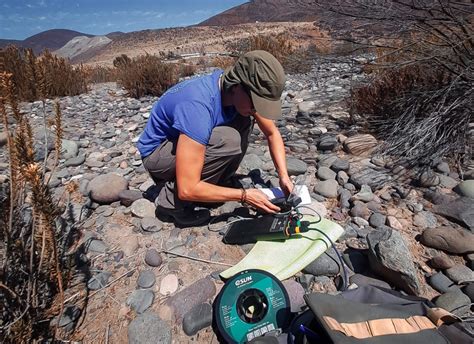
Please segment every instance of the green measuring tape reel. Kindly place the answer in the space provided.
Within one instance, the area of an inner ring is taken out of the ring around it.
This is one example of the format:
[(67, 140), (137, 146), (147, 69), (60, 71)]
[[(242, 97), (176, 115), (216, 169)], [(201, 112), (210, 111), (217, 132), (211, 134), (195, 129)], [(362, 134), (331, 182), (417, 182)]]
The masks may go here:
[(220, 333), (227, 342), (232, 343), (246, 343), (257, 337), (261, 336), (268, 332), (280, 329), (284, 329), (288, 326), (291, 315), (289, 297), (284, 287), (276, 277), (266, 271), (253, 269), (240, 272), (228, 280), (219, 294), (214, 304), (214, 314), (215, 322)]

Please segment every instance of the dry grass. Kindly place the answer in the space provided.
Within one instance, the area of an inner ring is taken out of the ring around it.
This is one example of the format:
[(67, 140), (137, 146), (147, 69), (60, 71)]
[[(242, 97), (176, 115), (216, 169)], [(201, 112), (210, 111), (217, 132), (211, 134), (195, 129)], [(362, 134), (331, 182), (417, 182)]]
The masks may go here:
[[(66, 235), (62, 226), (58, 226), (61, 210), (55, 201), (45, 179), (43, 167), (35, 159), (32, 130), (28, 117), (19, 110), (16, 90), (12, 74), (0, 73), (0, 112), (7, 137), (7, 149), (10, 162), (10, 174), (9, 183), (2, 184), (0, 191), (2, 214), (2, 224), (0, 254), (2, 259), (0, 278), (0, 312), (2, 319), (0, 335), (6, 342), (17, 343), (30, 342), (35, 340), (42, 341), (48, 338), (53, 338), (56, 331), (49, 321), (63, 310), (64, 291), (69, 279), (68, 273), (71, 269), (71, 261), (65, 255), (68, 248)], [(55, 160), (57, 164), (61, 146), (62, 131), (60, 107), (57, 103), (55, 116), (56, 134), (55, 148), (56, 152)]]
[(28, 101), (32, 101), (44, 98), (51, 98), (62, 96), (76, 95), (87, 91), (85, 75), (82, 66), (75, 67), (70, 64), (63, 58), (58, 57), (47, 51), (37, 58), (31, 49), (26, 49), (10, 46), (0, 51), (0, 72), (11, 73), (17, 94), (18, 99)]
[(229, 44), (227, 48), (238, 56), (246, 52), (254, 50), (264, 50), (272, 54), (275, 58), (281, 62), (284, 68), (286, 73), (301, 73), (308, 72), (312, 66), (309, 61), (309, 57), (307, 49), (303, 49), (295, 46), (290, 36), (284, 33), (276, 35), (255, 35), (232, 44)]
[(129, 96), (137, 98), (147, 95), (161, 96), (166, 90), (175, 84), (180, 76), (184, 77), (189, 76), (194, 74), (196, 69), (194, 65), (183, 63), (165, 63), (162, 58), (154, 55), (143, 55), (130, 59), (127, 55), (123, 54), (115, 58), (113, 63), (117, 74), (117, 82), (128, 91)]

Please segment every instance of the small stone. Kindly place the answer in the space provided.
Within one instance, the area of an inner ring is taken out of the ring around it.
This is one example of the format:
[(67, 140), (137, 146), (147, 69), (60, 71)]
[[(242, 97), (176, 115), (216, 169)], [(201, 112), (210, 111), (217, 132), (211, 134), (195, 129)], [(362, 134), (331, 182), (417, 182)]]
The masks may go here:
[(455, 190), (459, 195), (471, 198), (474, 198), (474, 180), (467, 180), (463, 181), (456, 186)]
[(62, 158), (67, 160), (68, 159), (76, 157), (79, 151), (79, 149), (78, 144), (74, 141), (62, 139), (61, 142), (61, 152)]
[(375, 213), (371, 215), (369, 219), (369, 223), (372, 227), (376, 228), (385, 225), (386, 220), (386, 216), (380, 213)]
[(347, 209), (351, 208), (350, 207), (350, 200), (352, 195), (351, 195), (350, 191), (346, 190), (347, 189), (342, 189), (339, 195), (339, 199), (341, 207)]
[(314, 279), (314, 276), (310, 274), (301, 274), (301, 275), (297, 277), (297, 279), (298, 281), (305, 290), (309, 290), (310, 286)]
[(472, 271), (469, 267), (462, 265), (455, 265), (445, 271), (446, 275), (452, 280), (458, 284), (464, 284), (472, 282), (474, 282), (474, 271)]
[(326, 135), (322, 137), (318, 145), (318, 149), (322, 151), (330, 151), (334, 150), (337, 146), (338, 145), (338, 141), (336, 137), (331, 135)]
[(435, 228), (438, 224), (437, 220), (433, 213), (432, 213), (428, 211), (421, 211), (413, 216), (413, 224), (418, 227), (423, 228)]
[(441, 173), (448, 174), (450, 173), (450, 168), (448, 163), (444, 162), (440, 162), (440, 163), (436, 165), (436, 170)]
[(441, 293), (444, 293), (450, 290), (457, 288), (456, 284), (446, 276), (442, 273), (441, 272), (433, 275), (428, 278), (428, 281), (431, 286), (436, 290)]
[(282, 283), (286, 290), (288, 294), (290, 300), (290, 304), (291, 312), (300, 312), (306, 305), (303, 296), (305, 295), (305, 291), (301, 284), (294, 280), (290, 279), (282, 282)]
[(154, 298), (154, 292), (149, 289), (139, 289), (133, 291), (131, 295), (127, 299), (127, 303), (134, 311), (138, 313), (142, 313), (146, 310), (153, 304)]
[(91, 238), (87, 240), (84, 245), (86, 249), (86, 252), (105, 253), (107, 250), (107, 246), (102, 240), (94, 238)]
[(457, 309), (461, 308), (463, 306), (467, 306), (470, 304), (470, 300), (468, 296), (463, 293), (460, 289), (454, 289), (438, 297), (435, 302), (436, 306), (440, 307), (450, 312)]
[(349, 137), (345, 140), (344, 144), (344, 148), (348, 153), (359, 156), (366, 156), (370, 155), (373, 150), (378, 146), (377, 140), (371, 135), (365, 134), (357, 135)]
[(350, 167), (349, 161), (338, 158), (338, 159), (333, 162), (330, 168), (334, 171), (337, 172), (344, 171), (348, 171)]
[(454, 266), (455, 264), (448, 256), (444, 255), (437, 255), (439, 256), (432, 257), (429, 262), (430, 266), (434, 268), (435, 269), (441, 270), (445, 270), (450, 268)]
[(314, 188), (314, 191), (319, 194), (325, 197), (330, 198), (336, 198), (337, 196), (338, 185), (337, 181), (333, 180), (325, 180), (327, 181), (322, 181), (318, 182)]
[(143, 198), (143, 196), (142, 192), (135, 190), (124, 190), (119, 193), (119, 195), (120, 203), (123, 205), (128, 207), (128, 206), (132, 205), (133, 202), (139, 199)]
[(124, 252), (125, 256), (130, 256), (136, 253), (137, 248), (138, 249), (139, 245), (137, 237), (134, 235), (128, 235), (130, 236), (121, 237), (119, 241), (120, 249)]
[(184, 315), (183, 320), (183, 330), (187, 336), (191, 336), (195, 335), (198, 331), (211, 325), (212, 323), (212, 306), (208, 303), (202, 303), (195, 306), (188, 312)]
[(73, 157), (65, 161), (64, 166), (67, 167), (73, 167), (78, 166), (84, 163), (85, 159), (85, 155), (79, 155), (75, 157)]
[(441, 175), (439, 176), (440, 182), (440, 186), (444, 188), (450, 189), (454, 189), (458, 184), (459, 182), (455, 179), (451, 177), (443, 175)]
[(151, 270), (145, 270), (140, 272), (137, 281), (137, 285), (141, 288), (150, 288), (155, 284), (156, 278), (154, 272)]
[(74, 322), (78, 319), (81, 314), (81, 310), (75, 305), (66, 305), (60, 318), (58, 323), (59, 327), (64, 327)]
[(120, 192), (128, 188), (128, 181), (124, 178), (116, 174), (112, 173), (107, 174), (98, 176), (89, 182), (88, 187), (89, 193), (92, 200), (98, 203), (103, 204), (109, 204), (119, 200), (119, 196)]
[(154, 313), (150, 312), (146, 312), (141, 314), (130, 323), (128, 327), (128, 344), (154, 344), (158, 343), (163, 344), (172, 344), (172, 333), (167, 323)]
[(145, 263), (153, 267), (159, 267), (162, 263), (162, 259), (158, 251), (154, 249), (148, 249), (145, 255)]
[(373, 200), (374, 198), (374, 194), (373, 194), (371, 189), (370, 186), (366, 185), (362, 185), (361, 187), (361, 191), (353, 196), (353, 200), (357, 200), (365, 202), (369, 202)]
[(422, 187), (429, 187), (438, 185), (440, 183), (440, 179), (438, 175), (431, 170), (427, 170), (422, 173), (419, 177), (419, 182)]
[(179, 282), (177, 276), (173, 274), (167, 274), (162, 280), (160, 284), (160, 293), (163, 295), (167, 295), (172, 294), (177, 291), (177, 290), (179, 286)]
[(298, 175), (305, 174), (307, 170), (308, 166), (304, 161), (298, 159), (292, 158), (287, 158), (287, 166), (288, 174), (291, 176), (296, 176)]
[(348, 185), (349, 177), (345, 171), (339, 171), (337, 174), (336, 179), (339, 184), (345, 186), (347, 183)]
[(474, 203), (471, 198), (467, 197), (451, 198), (453, 197), (444, 197), (438, 194), (432, 194), (428, 193), (424, 196), (431, 198), (436, 205), (431, 209), (435, 213), (441, 215), (462, 225), (474, 232)]
[(360, 217), (366, 219), (368, 219), (370, 216), (370, 211), (367, 206), (367, 205), (359, 201), (355, 201), (354, 205), (350, 211), (350, 215), (354, 217)]
[(403, 230), (403, 227), (399, 220), (394, 216), (387, 216), (386, 224), (390, 227), (399, 230)]
[(474, 252), (474, 234), (466, 230), (460, 228), (443, 226), (445, 227), (433, 228), (424, 230), (421, 236), (420, 240), (423, 245), (434, 248), (443, 250), (451, 253), (460, 254)]
[(163, 229), (163, 223), (158, 219), (155, 217), (145, 217), (141, 219), (140, 223), (141, 229), (147, 232), (157, 232)]
[(317, 174), (318, 178), (322, 180), (334, 180), (336, 177), (336, 172), (335, 172), (329, 168), (324, 166), (323, 166), (318, 169)]
[(474, 302), (474, 283), (469, 283), (464, 289), (463, 287), (463, 291), (471, 300), (471, 302)]
[(308, 273), (317, 276), (324, 275), (329, 276), (333, 276), (337, 275), (340, 271), (340, 264), (338, 258), (332, 250), (328, 250), (319, 257), (317, 258), (307, 266), (303, 270), (304, 273)]
[(353, 217), (352, 220), (358, 227), (365, 227), (369, 226), (369, 222), (363, 218), (359, 217)]
[(153, 203), (146, 199), (142, 198), (142, 199), (135, 200), (131, 206), (131, 210), (132, 214), (139, 218), (150, 217), (154, 217), (155, 215), (155, 211), (156, 207)]
[(104, 271), (97, 274), (90, 278), (88, 282), (87, 283), (87, 287), (91, 290), (97, 290), (102, 288), (106, 286), (108, 282), (108, 281), (112, 274), (110, 272)]
[(190, 311), (195, 305), (207, 302), (209, 299), (214, 298), (216, 291), (215, 285), (211, 278), (204, 278), (197, 281), (188, 287), (175, 294), (168, 298), (160, 308), (159, 313), (162, 318), (166, 320), (176, 321), (180, 321), (186, 313)]
[(326, 276), (316, 276), (313, 283), (312, 290), (314, 292), (318, 292), (334, 294), (337, 293), (337, 289), (335, 284), (333, 280), (330, 278)]

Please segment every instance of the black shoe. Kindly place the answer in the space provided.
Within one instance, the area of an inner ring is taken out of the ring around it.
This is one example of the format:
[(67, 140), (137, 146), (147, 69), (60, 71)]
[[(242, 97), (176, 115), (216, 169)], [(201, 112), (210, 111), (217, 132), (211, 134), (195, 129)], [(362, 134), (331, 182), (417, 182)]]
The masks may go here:
[(178, 227), (183, 228), (188, 227), (199, 226), (204, 224), (210, 220), (210, 213), (208, 209), (194, 210), (190, 208), (172, 209), (162, 207), (158, 205), (155, 212), (157, 219), (158, 217), (161, 221), (170, 222), (174, 222)]

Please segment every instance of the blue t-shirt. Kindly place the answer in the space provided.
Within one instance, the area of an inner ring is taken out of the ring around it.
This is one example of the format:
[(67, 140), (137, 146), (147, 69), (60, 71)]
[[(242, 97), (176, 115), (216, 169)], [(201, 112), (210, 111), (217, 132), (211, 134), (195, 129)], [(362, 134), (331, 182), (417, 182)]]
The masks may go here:
[(194, 78), (180, 82), (165, 92), (154, 105), (144, 131), (140, 137), (137, 146), (143, 159), (149, 155), (165, 140), (175, 140), (183, 133), (200, 144), (207, 145), (209, 141), (213, 128), (231, 122), (237, 114), (234, 107), (223, 109), (221, 101), (221, 93), (219, 87), (219, 78), (223, 71), (217, 70), (211, 74)]

